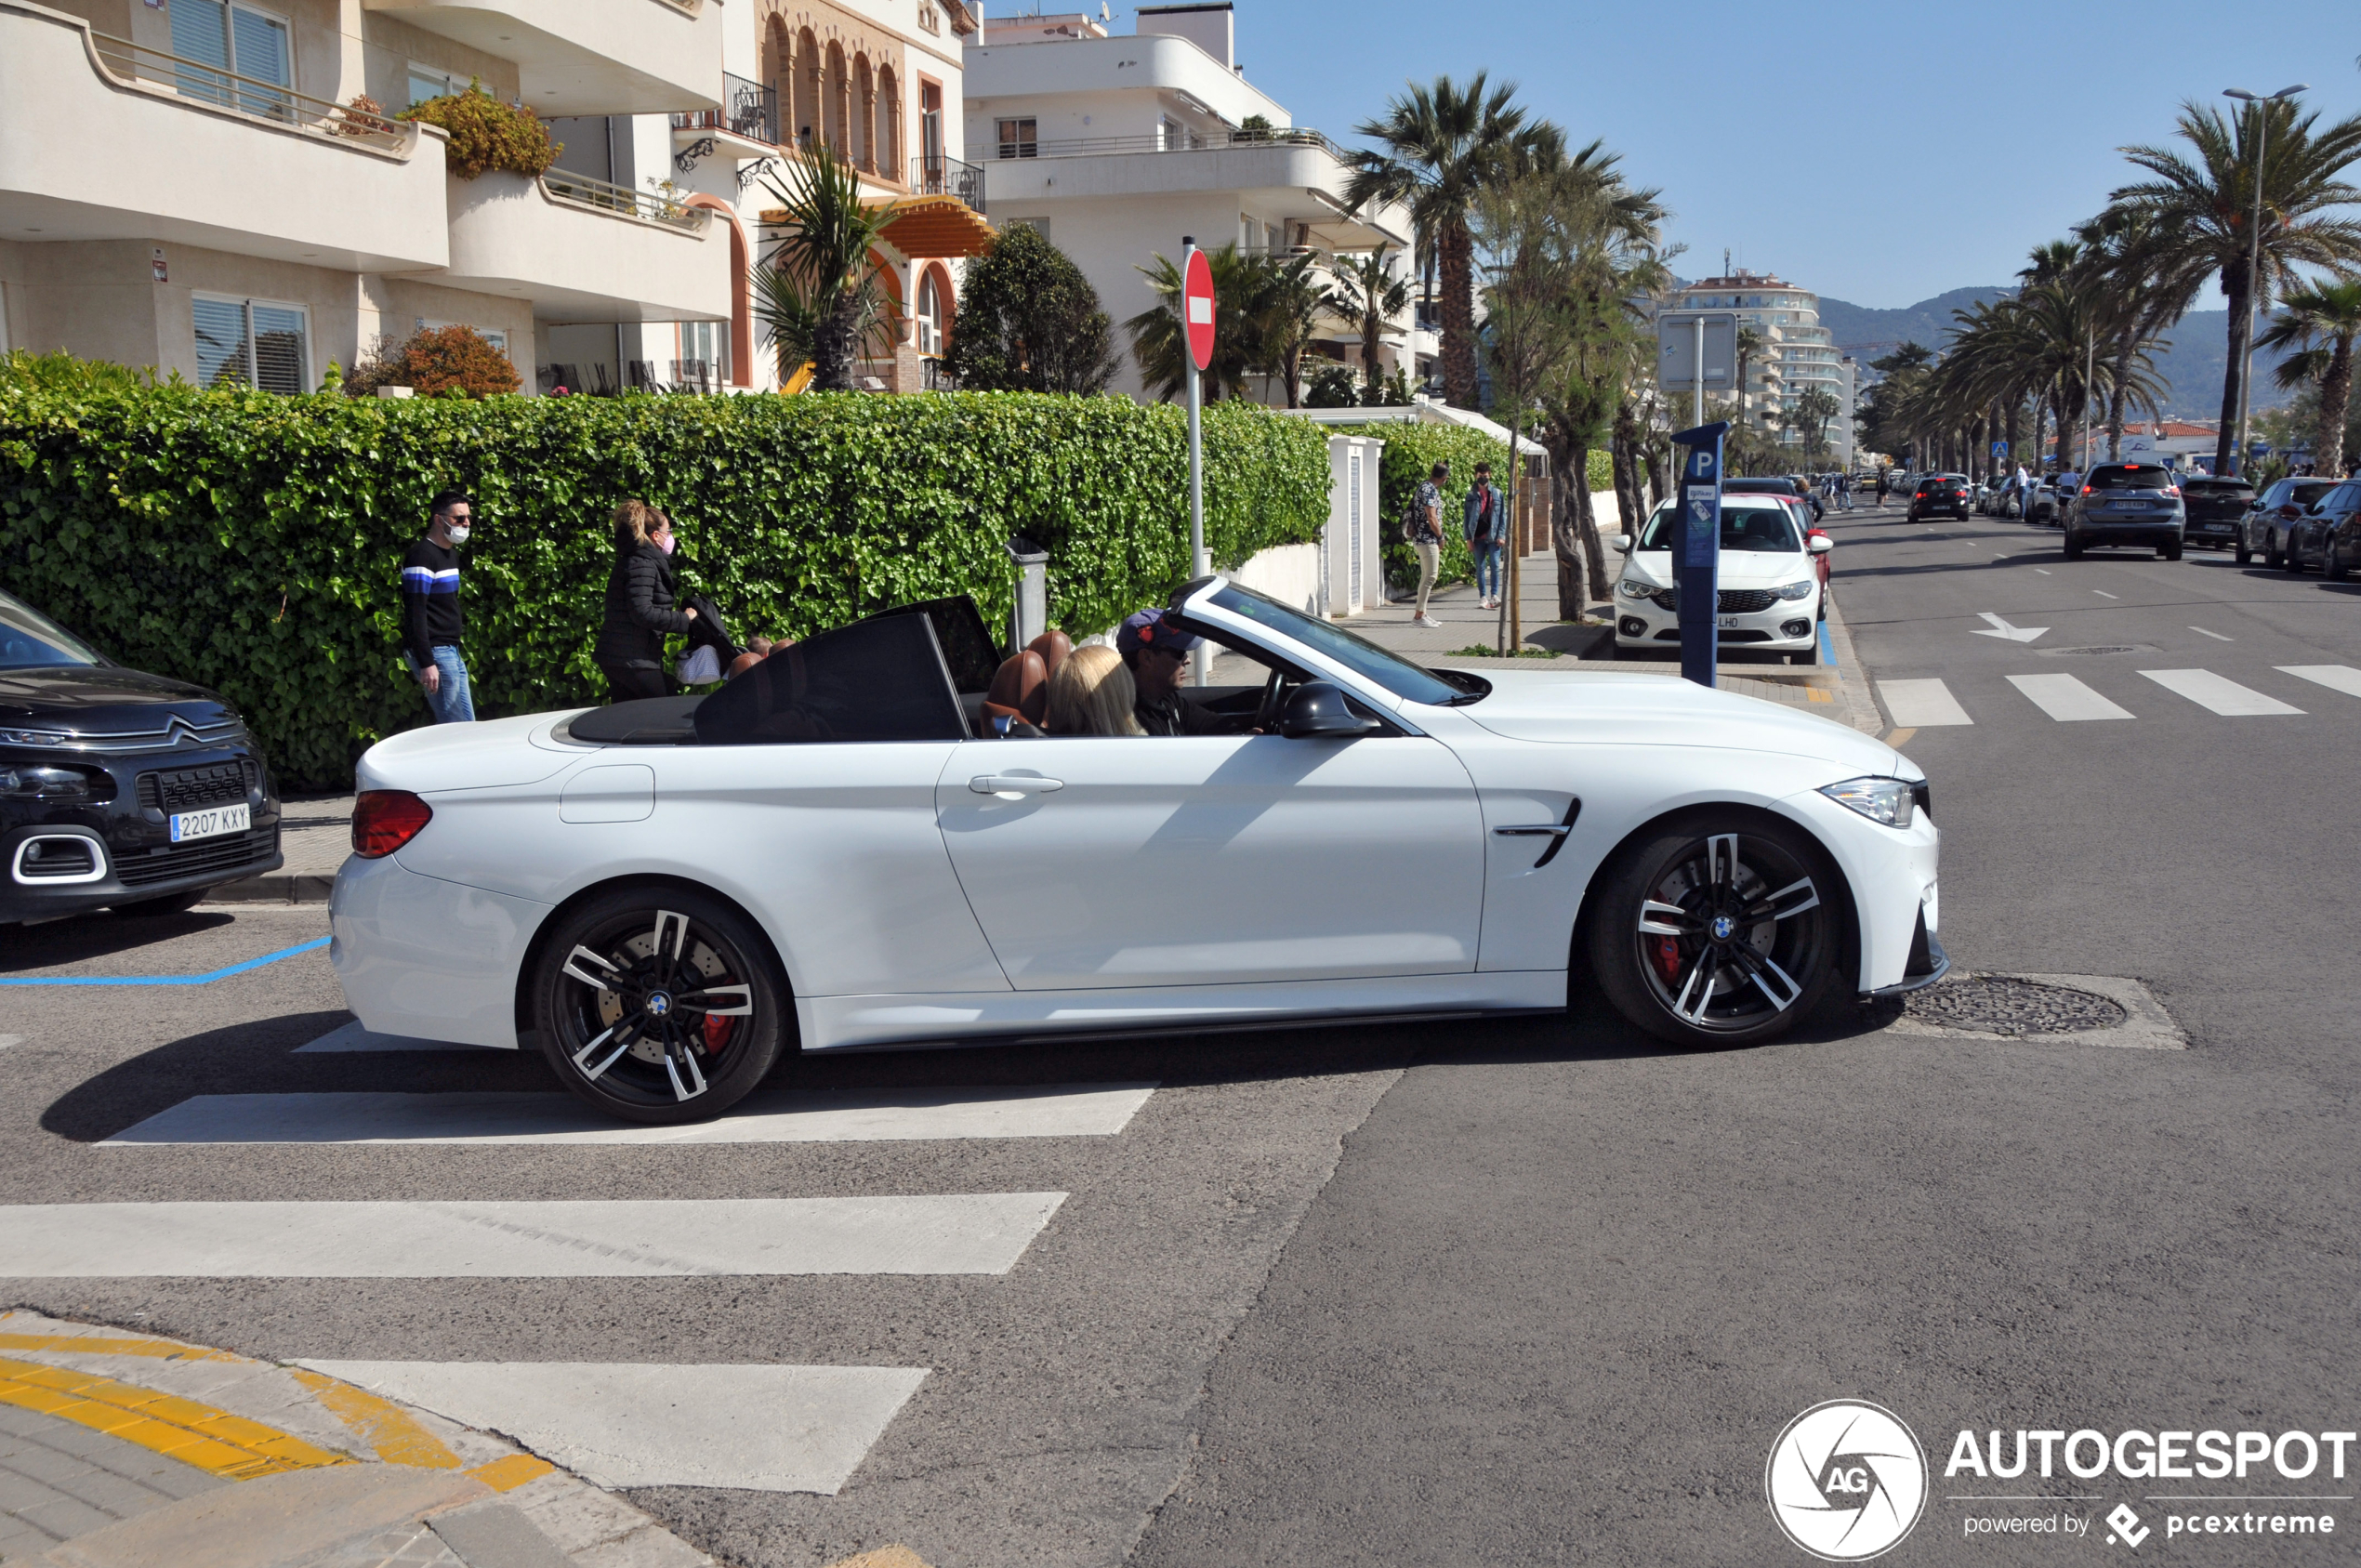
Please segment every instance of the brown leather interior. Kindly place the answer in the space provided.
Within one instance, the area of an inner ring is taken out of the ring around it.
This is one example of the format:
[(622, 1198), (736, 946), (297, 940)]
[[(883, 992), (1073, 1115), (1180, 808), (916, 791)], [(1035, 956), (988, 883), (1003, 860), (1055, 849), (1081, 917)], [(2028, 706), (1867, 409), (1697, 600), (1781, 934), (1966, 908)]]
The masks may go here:
[(1049, 667), (1042, 653), (1030, 647), (1002, 663), (993, 679), (982, 708), (986, 718), (1000, 717), (1022, 719), (1037, 726), (1045, 718)]
[(1074, 645), (1071, 639), (1062, 630), (1053, 628), (1041, 634), (1027, 644), (1027, 651), (1038, 654), (1043, 660), (1047, 675), (1053, 676), (1066, 656), (1072, 652)]

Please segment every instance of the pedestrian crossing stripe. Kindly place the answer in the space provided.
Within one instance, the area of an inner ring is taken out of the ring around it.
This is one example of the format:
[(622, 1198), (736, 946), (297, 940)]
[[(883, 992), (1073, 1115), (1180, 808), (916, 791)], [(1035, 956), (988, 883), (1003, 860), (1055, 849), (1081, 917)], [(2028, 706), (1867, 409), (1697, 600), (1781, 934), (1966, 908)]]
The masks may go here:
[(2206, 669), (2140, 670), (2138, 674), (2211, 711), (2228, 717), (2302, 715), (2305, 711), (2251, 690)]
[(1972, 721), (1940, 679), (1888, 679), (1877, 683), (1894, 726), (1916, 728), (1972, 725)]
[(2340, 665), (2291, 665), (2275, 666), (2282, 672), (2349, 695), (2361, 696), (2361, 670)]
[[(2137, 670), (2138, 675), (2190, 702), (2223, 717), (2305, 716), (2308, 711), (2203, 668)], [(2007, 681), (2052, 719), (2062, 722), (2133, 718), (2139, 717), (2070, 674), (2046, 673), (2006, 676)], [(1941, 679), (1925, 678), (1878, 681), (1877, 690), (1897, 729), (1912, 731), (1921, 727), (1971, 726), (1975, 722)], [(2361, 670), (2341, 665), (2274, 666), (2281, 672), (2349, 695), (2361, 697)]]
[(2009, 681), (2053, 719), (2063, 722), (2132, 718), (2134, 715), (2105, 698), (2068, 673), (2011, 676)]

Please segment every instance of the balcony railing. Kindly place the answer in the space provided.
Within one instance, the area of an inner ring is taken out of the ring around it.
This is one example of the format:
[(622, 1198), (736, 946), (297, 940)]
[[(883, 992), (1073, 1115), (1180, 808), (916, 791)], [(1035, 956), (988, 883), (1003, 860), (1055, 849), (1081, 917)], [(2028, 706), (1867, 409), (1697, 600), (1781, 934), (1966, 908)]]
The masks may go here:
[(692, 207), (674, 198), (653, 192), (637, 192), (626, 188), (553, 169), (541, 176), (541, 183), (549, 195), (694, 232), (702, 231), (710, 221), (711, 210), (703, 206)]
[(956, 196), (979, 214), (986, 212), (984, 170), (978, 165), (941, 154), (920, 155), (912, 159), (910, 183), (914, 194)]
[(1167, 134), (1039, 140), (1004, 140), (994, 144), (998, 159), (1097, 155), (1141, 152), (1186, 152), (1277, 145), (1312, 147), (1325, 152), (1339, 163), (1352, 163), (1355, 156), (1317, 130), (1302, 127), (1281, 127), (1269, 129), (1233, 130), (1207, 134), (1185, 130)]
[(776, 88), (771, 86), (724, 72), (723, 108), (671, 114), (671, 125), (675, 129), (718, 130), (773, 146), (781, 145)]
[(376, 112), (342, 105), (299, 93), (287, 86), (235, 73), (216, 66), (94, 32), (90, 36), (102, 63), (120, 78), (169, 88), (191, 99), (287, 127), (311, 130), (389, 149), (402, 147), (415, 134), (408, 125)]

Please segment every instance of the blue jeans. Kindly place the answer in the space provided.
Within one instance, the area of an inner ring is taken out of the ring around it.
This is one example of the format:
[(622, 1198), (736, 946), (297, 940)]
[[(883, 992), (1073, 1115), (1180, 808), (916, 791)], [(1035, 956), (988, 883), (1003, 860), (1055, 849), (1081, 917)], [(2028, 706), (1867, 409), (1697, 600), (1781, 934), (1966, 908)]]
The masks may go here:
[(436, 723), (473, 721), (475, 718), (468, 672), (458, 647), (439, 643), (432, 648), (435, 666), (439, 672), (439, 688), (431, 692), (421, 688)]
[(1497, 597), (1502, 592), (1503, 564), (1503, 547), (1497, 541), (1480, 544), (1471, 547), (1476, 567), (1476, 579), (1480, 597)]

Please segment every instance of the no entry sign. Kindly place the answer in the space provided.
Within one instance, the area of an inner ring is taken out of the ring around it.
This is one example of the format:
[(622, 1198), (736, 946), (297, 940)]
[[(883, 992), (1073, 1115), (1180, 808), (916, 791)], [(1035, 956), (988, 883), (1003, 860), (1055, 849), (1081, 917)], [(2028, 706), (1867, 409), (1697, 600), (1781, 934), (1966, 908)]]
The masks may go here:
[(1215, 296), (1209, 264), (1204, 251), (1190, 250), (1184, 273), (1183, 313), (1191, 359), (1201, 373), (1209, 366), (1214, 346)]

